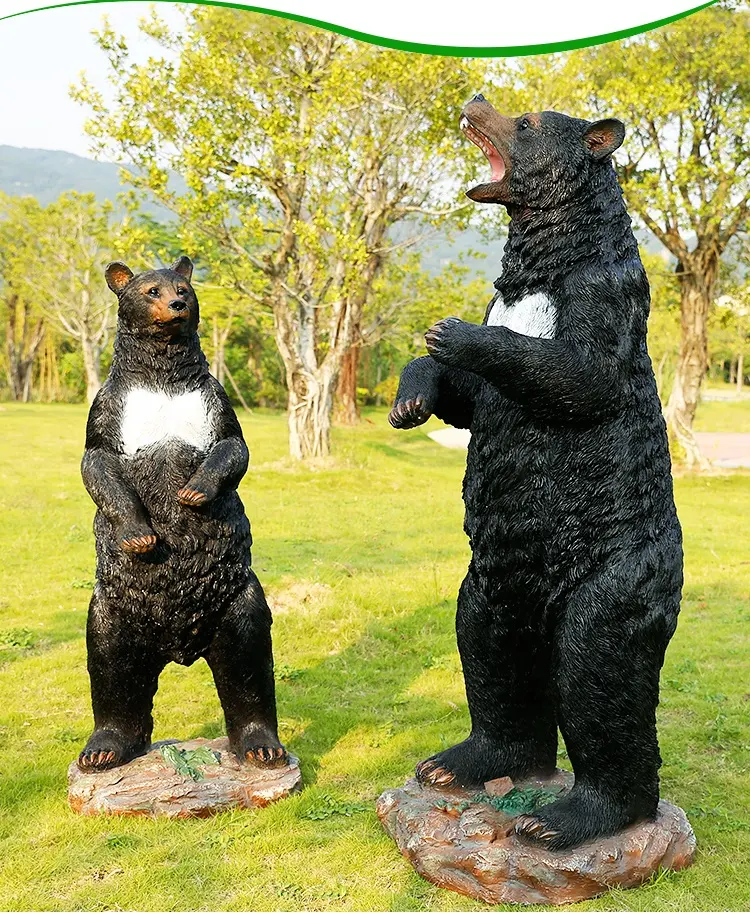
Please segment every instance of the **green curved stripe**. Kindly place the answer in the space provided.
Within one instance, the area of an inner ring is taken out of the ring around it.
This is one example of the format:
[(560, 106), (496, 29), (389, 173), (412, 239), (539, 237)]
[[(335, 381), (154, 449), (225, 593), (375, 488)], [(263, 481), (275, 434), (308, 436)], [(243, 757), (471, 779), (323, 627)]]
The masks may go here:
[[(225, 0), (188, 0), (196, 5), (234, 8), (290, 20), (334, 32), (353, 39), (396, 50), (442, 56), (479, 57), (511, 57), (547, 54), (577, 49), (624, 39), (670, 24), (715, 4), (719, 0), (711, 0), (691, 9), (660, 20), (618, 31), (580, 39), (533, 45), (484, 47), (435, 45), (397, 40), (370, 34), (313, 18)], [(128, 0), (66, 0), (68, 1), (0, 17), (0, 21), (31, 13), (58, 8), (107, 2), (128, 2)]]

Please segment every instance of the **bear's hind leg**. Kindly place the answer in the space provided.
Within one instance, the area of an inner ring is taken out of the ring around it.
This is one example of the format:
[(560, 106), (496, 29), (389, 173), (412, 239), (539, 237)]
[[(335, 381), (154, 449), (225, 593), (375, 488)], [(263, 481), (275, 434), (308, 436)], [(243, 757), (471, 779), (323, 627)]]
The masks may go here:
[(659, 677), (665, 650), (676, 623), (679, 600), (679, 585), (668, 573), (659, 580), (633, 582), (639, 565), (636, 558), (585, 583), (568, 603), (557, 630), (553, 670), (557, 692), (559, 723), (575, 773), (575, 784), (568, 795), (517, 821), (516, 832), (523, 838), (560, 850), (616, 833), (639, 820), (654, 817), (659, 799), (659, 752), (656, 729)]
[(492, 605), (480, 588), (471, 569), (459, 592), (456, 626), (472, 728), (466, 740), (420, 763), (416, 770), (417, 779), (424, 785), (443, 787), (457, 783), (464, 786), (477, 786), (502, 775), (517, 778), (535, 774), (551, 774), (556, 767), (557, 730), (549, 687), (550, 646), (543, 630), (544, 620), (529, 605)]
[(91, 602), (87, 626), (87, 655), (95, 729), (78, 759), (79, 768), (85, 771), (109, 769), (126, 763), (149, 747), (153, 728), (151, 712), (160, 674), (166, 662), (119, 617), (116, 609), (110, 608), (95, 588)]
[(262, 767), (279, 767), (288, 764), (288, 754), (278, 738), (271, 636), (271, 615), (261, 586), (253, 572), (247, 588), (227, 611), (205, 656), (213, 675), (224, 713), (230, 746), (238, 758)]

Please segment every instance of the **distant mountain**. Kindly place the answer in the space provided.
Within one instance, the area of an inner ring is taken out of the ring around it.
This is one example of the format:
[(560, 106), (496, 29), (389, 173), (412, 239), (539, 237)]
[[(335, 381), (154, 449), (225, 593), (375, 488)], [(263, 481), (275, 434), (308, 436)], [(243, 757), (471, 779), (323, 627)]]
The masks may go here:
[[(47, 205), (65, 191), (92, 192), (101, 200), (115, 201), (118, 194), (127, 188), (120, 181), (121, 166), (111, 163), (99, 162), (67, 152), (0, 145), (0, 190), (8, 194), (34, 196), (42, 205)], [(471, 249), (488, 254), (487, 258), (475, 260), (477, 273), (484, 273), (490, 283), (499, 272), (499, 263), (502, 252), (502, 240), (489, 244), (475, 231), (471, 229), (457, 235), (452, 243), (438, 236), (423, 244), (423, 262), (426, 269), (435, 274), (449, 263), (457, 261), (462, 253)], [(143, 209), (155, 218), (166, 221), (173, 217), (166, 209), (153, 202), (143, 204)], [(181, 190), (184, 184), (176, 174), (173, 178), (176, 189)]]
[[(111, 163), (99, 162), (67, 152), (0, 145), (0, 190), (13, 195), (32, 195), (45, 205), (55, 199), (64, 191), (93, 192), (98, 199), (115, 201), (117, 195), (127, 188), (120, 181), (121, 166)], [(440, 236), (430, 239), (422, 245), (422, 263), (429, 272), (435, 274), (451, 263), (458, 262), (461, 256), (471, 250), (480, 252), (487, 256), (474, 260), (467, 258), (466, 263), (473, 263), (476, 274), (486, 276), (489, 285), (499, 274), (504, 238), (488, 241), (475, 229), (470, 228), (457, 234), (452, 241)], [(173, 214), (154, 202), (145, 202), (142, 208), (155, 218), (164, 221), (171, 220)], [(649, 251), (663, 252), (661, 245), (648, 232), (638, 232), (639, 239)], [(181, 192), (185, 186), (180, 176), (175, 174), (171, 177), (176, 191)], [(399, 232), (409, 234), (411, 229), (402, 227), (394, 234), (400, 238)]]
[[(92, 192), (101, 200), (115, 201), (118, 194), (127, 189), (120, 181), (121, 165), (96, 161), (64, 151), (14, 147), (0, 144), (0, 190), (12, 195), (33, 196), (43, 205), (47, 205), (65, 191)], [(165, 208), (153, 202), (145, 202), (142, 208), (155, 218), (168, 219), (170, 214)], [(178, 187), (182, 183), (178, 176), (174, 176)]]

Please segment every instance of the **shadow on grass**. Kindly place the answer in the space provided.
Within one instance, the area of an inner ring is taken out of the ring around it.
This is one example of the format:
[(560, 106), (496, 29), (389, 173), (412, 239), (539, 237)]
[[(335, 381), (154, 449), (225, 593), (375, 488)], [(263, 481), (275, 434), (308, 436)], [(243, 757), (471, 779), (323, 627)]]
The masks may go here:
[(364, 441), (361, 446), (365, 450), (373, 451), (387, 458), (391, 458), (400, 462), (412, 464), (419, 467), (424, 471), (433, 472), (437, 469), (464, 467), (466, 459), (465, 454), (456, 450), (451, 450), (444, 448), (424, 437), (416, 441), (393, 445), (380, 441)]
[[(323, 758), (351, 731), (361, 728), (394, 725), (405, 728), (423, 726), (446, 715), (446, 705), (431, 699), (403, 696), (409, 685), (426, 669), (425, 658), (454, 650), (455, 640), (443, 617), (453, 609), (448, 601), (421, 606), (411, 613), (369, 625), (354, 644), (308, 669), (296, 671), (293, 683), (279, 682), (279, 715), (310, 721), (302, 732), (288, 740), (289, 749), (301, 758), (306, 785), (314, 784)], [(23, 766), (23, 758), (17, 757), (15, 765), (5, 765), (0, 785), (0, 805), (6, 815), (21, 814), (27, 819), (36, 806), (60, 791), (64, 775), (50, 756), (59, 752), (59, 741), (52, 739), (41, 748), (37, 758), (38, 767), (31, 770)], [(219, 716), (195, 730), (193, 735), (213, 738), (223, 733), (223, 722)], [(409, 769), (419, 760), (404, 749), (395, 762)], [(82, 633), (68, 626), (69, 641)]]
[[(378, 767), (394, 774), (409, 773), (424, 754), (440, 750), (441, 746), (429, 744), (425, 730), (450, 714), (462, 711), (446, 701), (407, 693), (411, 685), (431, 666), (432, 658), (455, 652), (455, 636), (451, 622), (455, 606), (452, 599), (426, 603), (411, 611), (372, 622), (349, 647), (306, 668), (293, 671), (293, 678), (278, 683), (280, 717), (305, 721), (304, 729), (291, 735), (287, 747), (301, 758), (306, 785), (316, 785), (323, 759), (352, 732), (363, 729), (382, 729), (391, 746), (377, 745)], [(6, 815), (20, 814), (27, 819), (34, 807), (60, 791), (62, 775), (58, 761), (52, 762), (52, 754), (60, 749), (51, 742), (39, 747), (34, 769), (25, 768), (22, 757), (5, 764), (0, 782), (0, 804)], [(82, 636), (83, 614), (58, 613), (58, 643)], [(736, 774), (722, 768), (719, 754), (710, 772), (714, 789), (732, 790)], [(708, 605), (721, 605), (730, 589), (726, 583), (700, 589)], [(223, 722), (218, 715), (195, 730), (193, 734), (212, 738), (223, 733)], [(687, 688), (694, 677), (691, 666), (675, 672), (668, 668), (667, 677), (674, 679), (679, 690)], [(346, 776), (363, 777), (370, 766), (366, 754), (358, 756)], [(700, 696), (701, 703), (716, 716), (724, 707), (715, 696)], [(689, 691), (678, 691), (673, 698), (675, 706), (693, 700)], [(681, 638), (681, 654), (690, 653), (691, 638)], [(457, 716), (445, 729), (457, 729), (462, 719)], [(717, 749), (710, 743), (711, 732), (707, 732), (707, 749)], [(674, 683), (665, 682), (667, 696)], [(744, 595), (737, 589), (736, 600), (741, 601)], [(671, 727), (685, 727), (676, 720)], [(709, 683), (700, 683), (701, 693)], [(361, 740), (356, 751), (364, 751)]]
[[(354, 643), (341, 652), (311, 667), (295, 672), (293, 682), (277, 682), (279, 715), (308, 721), (304, 731), (288, 739), (288, 748), (301, 759), (306, 785), (314, 784), (323, 758), (352, 731), (367, 728), (424, 726), (446, 715), (446, 704), (429, 698), (404, 696), (407, 689), (429, 666), (430, 657), (455, 650), (455, 636), (443, 623), (446, 613), (453, 613), (451, 602), (445, 601), (438, 605), (427, 604), (410, 613), (370, 625)], [(213, 738), (222, 733), (222, 723), (218, 719), (204, 724), (198, 735)], [(410, 769), (420, 760), (405, 748), (399, 758), (389, 760)]]

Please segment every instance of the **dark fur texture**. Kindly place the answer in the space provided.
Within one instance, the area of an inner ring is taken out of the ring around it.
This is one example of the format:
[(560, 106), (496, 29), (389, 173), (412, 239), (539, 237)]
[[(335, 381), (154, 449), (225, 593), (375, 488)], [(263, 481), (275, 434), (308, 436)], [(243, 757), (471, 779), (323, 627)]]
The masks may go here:
[[(237, 755), (260, 765), (284, 764), (287, 756), (277, 737), (269, 610), (260, 584), (251, 569), (251, 529), (236, 489), (248, 465), (248, 453), (237, 418), (220, 384), (210, 374), (197, 337), (198, 303), (190, 283), (192, 264), (183, 257), (169, 270), (151, 271), (135, 276), (121, 263), (109, 265), (107, 281), (119, 299), (118, 326), (111, 372), (90, 409), (82, 468), (84, 483), (98, 509), (94, 524), (97, 552), (97, 580), (88, 616), (87, 645), (95, 729), (78, 761), (82, 769), (102, 769), (122, 764), (149, 747), (152, 731), (152, 704), (161, 671), (170, 660), (187, 665), (204, 656), (213, 673), (225, 715), (230, 744)], [(126, 453), (122, 428), (128, 397), (135, 388), (172, 398), (191, 393), (204, 403), (211, 435), (203, 448), (173, 435)]]
[(426, 333), (429, 356), (412, 361), (403, 372), (391, 420), (395, 427), (414, 427), (434, 414), (454, 426), (472, 429), (463, 491), (472, 559), (458, 598), (457, 631), (472, 724), (468, 740), (421, 763), (416, 772), (425, 784), (480, 784), (492, 778), (553, 771), (559, 725), (577, 779), (570, 795), (519, 821), (518, 833), (559, 849), (615, 832), (641, 818), (654, 816), (659, 796), (659, 755), (655, 719), (663, 654), (676, 626), (682, 583), (681, 533), (674, 506), (667, 438), (646, 343), (649, 288), (609, 154), (622, 141), (622, 125), (612, 120), (591, 124), (552, 112), (504, 119), (480, 96), (467, 106), (462, 124), (469, 137), (487, 147), (494, 179), (469, 192), (474, 199), (506, 205), (512, 219), (496, 296), (512, 307), (529, 295), (543, 292), (556, 309), (556, 326), (551, 338), (532, 337), (501, 326), (474, 325), (449, 317)]

